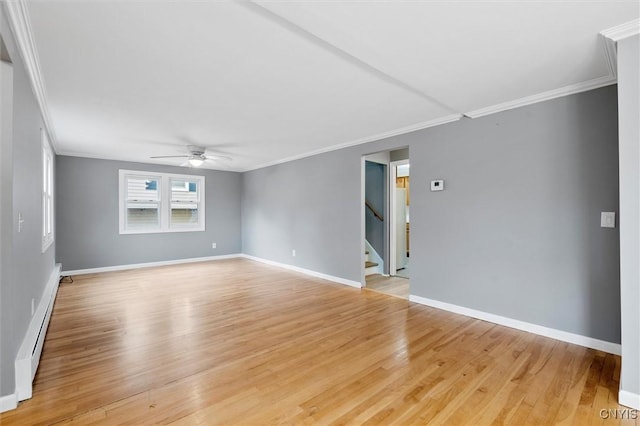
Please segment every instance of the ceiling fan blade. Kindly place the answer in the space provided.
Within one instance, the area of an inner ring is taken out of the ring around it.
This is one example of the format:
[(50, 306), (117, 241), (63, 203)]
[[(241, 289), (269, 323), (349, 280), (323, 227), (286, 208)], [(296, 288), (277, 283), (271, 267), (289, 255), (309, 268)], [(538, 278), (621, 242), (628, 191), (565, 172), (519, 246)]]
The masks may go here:
[(232, 161), (232, 158), (228, 156), (222, 155), (213, 154), (211, 155), (205, 155), (206, 160), (221, 160)]
[(148, 157), (153, 159), (160, 158), (188, 158), (191, 156), (187, 155), (179, 155), (175, 156), (154, 156)]

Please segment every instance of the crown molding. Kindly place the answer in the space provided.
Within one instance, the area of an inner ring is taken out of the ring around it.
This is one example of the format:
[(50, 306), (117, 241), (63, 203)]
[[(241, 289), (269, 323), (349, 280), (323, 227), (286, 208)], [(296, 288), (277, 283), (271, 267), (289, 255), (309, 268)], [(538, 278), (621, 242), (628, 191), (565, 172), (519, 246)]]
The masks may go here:
[(600, 36), (603, 50), (608, 70), (608, 75), (544, 92), (510, 101), (471, 111), (464, 115), (473, 118), (477, 118), (499, 112), (578, 93), (599, 88), (617, 83), (617, 53), (616, 42), (620, 40), (640, 33), (640, 19), (636, 19), (600, 32)]
[(13, 34), (15, 38), (18, 50), (23, 60), (25, 68), (30, 80), (34, 94), (38, 103), (43, 120), (54, 152), (56, 152), (57, 141), (49, 113), (46, 92), (34, 39), (26, 0), (9, 0), (4, 3), (6, 7), (8, 20)]
[(600, 33), (600, 37), (605, 54), (606, 61), (609, 71), (610, 75), (617, 79), (617, 51), (616, 42)]
[[(184, 168), (187, 166), (155, 162), (151, 162), (147, 160), (133, 159), (128, 159), (115, 155), (102, 155), (82, 153), (73, 151), (58, 150), (55, 155), (62, 156), (99, 160), (125, 162), (128, 163), (149, 165), (165, 167), (180, 167)], [(203, 165), (196, 169), (206, 170), (232, 172), (236, 172), (240, 173), (244, 171), (243, 169), (231, 167), (227, 168), (214, 168), (209, 165), (208, 166)]]
[(631, 21), (606, 29), (600, 32), (601, 35), (616, 42), (629, 37), (640, 34), (640, 19), (636, 19)]
[(259, 169), (296, 160), (349, 147), (363, 144), (408, 133), (460, 120), (463, 114), (451, 114), (446, 116), (432, 120), (415, 124), (408, 126), (377, 134), (347, 142), (319, 149), (301, 154), (270, 162), (246, 169), (241, 171), (245, 172)]
[(474, 119), (499, 112), (517, 108), (524, 106), (570, 95), (614, 84), (616, 83), (616, 76), (608, 75), (602, 77), (566, 86), (561, 88), (548, 91), (514, 100), (475, 110), (469, 112), (464, 115)]
[(611, 74), (617, 79), (617, 41), (640, 34), (640, 19), (636, 19), (608, 29), (601, 31), (600, 34), (604, 48), (608, 66)]

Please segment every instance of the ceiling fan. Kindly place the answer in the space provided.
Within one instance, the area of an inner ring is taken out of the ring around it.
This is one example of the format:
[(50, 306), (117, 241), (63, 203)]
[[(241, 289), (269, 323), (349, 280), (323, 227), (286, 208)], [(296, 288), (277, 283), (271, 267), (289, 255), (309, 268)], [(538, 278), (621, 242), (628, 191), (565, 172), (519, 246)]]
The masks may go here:
[(149, 157), (153, 159), (166, 158), (188, 158), (187, 162), (182, 165), (188, 165), (192, 167), (198, 167), (202, 165), (205, 161), (209, 161), (226, 160), (231, 161), (231, 157), (226, 156), (218, 154), (206, 155), (206, 148), (202, 146), (188, 145), (186, 146), (188, 154), (184, 155), (156, 156)]

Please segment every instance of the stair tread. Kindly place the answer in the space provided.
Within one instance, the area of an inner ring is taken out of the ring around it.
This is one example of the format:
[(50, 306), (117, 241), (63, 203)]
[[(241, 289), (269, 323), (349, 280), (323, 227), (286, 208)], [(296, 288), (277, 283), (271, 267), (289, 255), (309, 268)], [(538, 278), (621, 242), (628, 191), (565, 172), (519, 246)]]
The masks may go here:
[(378, 263), (373, 262), (369, 261), (366, 261), (365, 263), (365, 267), (367, 268), (371, 267), (378, 266)]

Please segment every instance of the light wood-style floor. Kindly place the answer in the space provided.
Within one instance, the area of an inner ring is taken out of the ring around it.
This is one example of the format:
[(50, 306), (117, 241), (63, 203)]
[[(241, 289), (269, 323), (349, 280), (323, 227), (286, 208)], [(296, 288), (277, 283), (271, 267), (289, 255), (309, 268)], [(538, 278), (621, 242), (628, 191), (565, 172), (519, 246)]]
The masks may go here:
[(402, 299), (332, 283), (243, 259), (107, 273), (75, 277), (75, 283), (60, 286), (32, 398), (0, 417), (1, 425), (62, 424), (243, 424), (408, 424), (485, 425), (491, 424), (534, 425), (560, 423), (569, 425), (620, 424), (620, 420), (601, 420), (599, 410), (623, 408), (616, 404), (620, 363), (619, 357), (408, 302)]
[(373, 274), (365, 277), (366, 285), (367, 289), (383, 293), (389, 295), (409, 299), (410, 291), (410, 282), (407, 278), (395, 276), (385, 276), (378, 274)]

